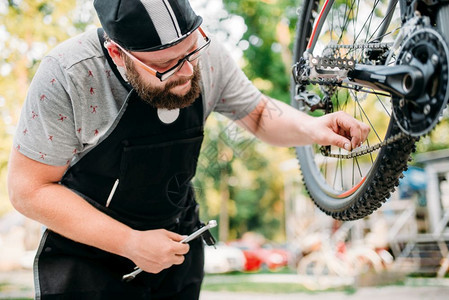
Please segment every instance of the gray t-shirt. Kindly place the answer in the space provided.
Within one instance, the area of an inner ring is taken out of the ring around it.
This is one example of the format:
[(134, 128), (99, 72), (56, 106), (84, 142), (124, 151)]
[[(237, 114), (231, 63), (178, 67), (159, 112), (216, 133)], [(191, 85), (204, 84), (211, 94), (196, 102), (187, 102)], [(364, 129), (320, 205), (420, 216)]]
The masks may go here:
[[(96, 30), (91, 30), (59, 45), (44, 57), (31, 83), (21, 115), (14, 140), (14, 146), (24, 155), (34, 160), (51, 165), (63, 165), (76, 162), (76, 160), (100, 142), (117, 119), (127, 96), (127, 92), (110, 68), (101, 48)], [(243, 118), (255, 108), (261, 99), (261, 93), (248, 79), (225, 50), (223, 46), (212, 38), (211, 45), (200, 58), (199, 64), (201, 72), (201, 86), (205, 120), (212, 111), (218, 112), (233, 120)]]

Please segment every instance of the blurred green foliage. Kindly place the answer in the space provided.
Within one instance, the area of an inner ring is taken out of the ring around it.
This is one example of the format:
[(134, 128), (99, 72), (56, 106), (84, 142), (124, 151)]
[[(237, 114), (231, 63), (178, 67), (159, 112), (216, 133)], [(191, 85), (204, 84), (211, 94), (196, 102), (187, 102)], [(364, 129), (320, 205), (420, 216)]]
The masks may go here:
[[(196, 193), (202, 209), (201, 215), (204, 220), (217, 219), (220, 225), (219, 238), (224, 241), (241, 237), (245, 232), (254, 231), (259, 233), (272, 240), (284, 241), (284, 182), (288, 175), (282, 173), (280, 167), (281, 163), (292, 158), (293, 154), (291, 149), (273, 147), (256, 140), (253, 136), (229, 121), (222, 120), (218, 117), (211, 117), (207, 122), (205, 139), (199, 160), (197, 172), (194, 183)], [(299, 175), (298, 169), (295, 174)]]
[(6, 175), (7, 163), (12, 143), (12, 139), (19, 116), (21, 107), (26, 95), (27, 88), (44, 54), (60, 42), (85, 30), (86, 26), (93, 25), (95, 17), (89, 8), (92, 2), (88, 0), (29, 0), (25, 1), (13, 0), (0, 0), (0, 215), (11, 209), (7, 196), (6, 181)]
[[(282, 204), (283, 186), (283, 178), (278, 167), (280, 161), (291, 158), (292, 152), (286, 149), (278, 149), (262, 144), (247, 134), (238, 132), (243, 141), (249, 141), (243, 145), (227, 135), (232, 122), (212, 116), (207, 125), (207, 136), (202, 149), (208, 151), (202, 157), (195, 182), (202, 208), (203, 218), (218, 218), (225, 207), (228, 220), (223, 231), (228, 238), (235, 238), (249, 230), (257, 231), (272, 239), (283, 240), (283, 208)], [(14, 132), (22, 104), (26, 96), (27, 87), (30, 83), (42, 57), (52, 48), (66, 39), (82, 32), (89, 26), (98, 26), (91, 0), (32, 0), (28, 1), (0, 0), (0, 76), (0, 107), (1, 111), (0, 128), (0, 214), (11, 209), (6, 192), (6, 176), (7, 162)], [(265, 3), (261, 6), (255, 1), (236, 1), (235, 4), (249, 7), (243, 16), (251, 12), (251, 7), (257, 10), (249, 16), (252, 24), (245, 36), (252, 44), (246, 53), (251, 57), (245, 57), (245, 61), (251, 61), (255, 57), (261, 56), (254, 68), (246, 63), (245, 72), (267, 93), (288, 102), (288, 73), (283, 64), (280, 49), (273, 46), (279, 43), (274, 35), (277, 25), (283, 18), (283, 6), (279, 8), (277, 3)], [(264, 21), (271, 25), (260, 31)], [(257, 15), (263, 12), (263, 20), (258, 20)], [(274, 18), (271, 11), (274, 7), (277, 12)], [(260, 41), (267, 39), (260, 47)], [(218, 151), (211, 156), (211, 150)]]
[(299, 0), (264, 0), (260, 1), (252, 0), (222, 0), (230, 14), (238, 15), (244, 18), (247, 29), (242, 38), (243, 44), (248, 46), (244, 53), (244, 64), (243, 69), (247, 75), (256, 85), (263, 92), (272, 97), (283, 101), (289, 104), (290, 99), (289, 92), (291, 58), (291, 50), (292, 38), (296, 23), (297, 16), (296, 12), (299, 6)]
[[(245, 132), (238, 131), (232, 122), (213, 116), (207, 122), (205, 140), (194, 185), (197, 191), (199, 201), (202, 205), (202, 219), (218, 219), (219, 223), (225, 226), (220, 230), (221, 240), (237, 238), (247, 231), (256, 231), (271, 239), (281, 241), (284, 236), (284, 210), (283, 203), (284, 187), (283, 183), (287, 176), (299, 176), (299, 171), (287, 174), (279, 169), (279, 164), (294, 157), (292, 149), (275, 148), (261, 143)], [(0, 215), (11, 208), (6, 194), (6, 168), (13, 135), (23, 101), (29, 84), (43, 55), (60, 42), (83, 31), (89, 26), (98, 25), (92, 6), (92, 0), (0, 0)], [(290, 103), (289, 87), (291, 59), (291, 50), (300, 0), (223, 0), (223, 4), (231, 16), (236, 15), (243, 17), (247, 29), (236, 46), (243, 50), (242, 67), (247, 75), (261, 91), (272, 97)], [(422, 139), (418, 146), (418, 151), (429, 151), (448, 147), (449, 141), (449, 129), (447, 119), (443, 119), (442, 124), (429, 136)], [(223, 19), (230, 18), (226, 14)]]
[[(220, 241), (238, 238), (247, 231), (254, 231), (260, 233), (269, 239), (280, 241), (285, 240), (284, 227), (284, 182), (286, 175), (281, 172), (279, 166), (281, 162), (294, 158), (293, 150), (271, 147), (258, 141), (252, 136), (238, 129), (234, 124), (214, 118), (207, 123), (205, 139), (195, 182), (198, 197), (203, 209), (202, 218), (207, 219), (217, 218), (220, 224), (219, 235)], [(237, 46), (243, 50), (242, 68), (245, 73), (261, 91), (273, 98), (289, 103), (290, 99), (289, 92), (292, 35), (296, 20), (297, 0), (266, 0), (262, 1), (248, 0), (223, 0), (223, 4), (229, 14), (243, 17), (247, 28)], [(295, 175), (300, 176), (297, 169)]]

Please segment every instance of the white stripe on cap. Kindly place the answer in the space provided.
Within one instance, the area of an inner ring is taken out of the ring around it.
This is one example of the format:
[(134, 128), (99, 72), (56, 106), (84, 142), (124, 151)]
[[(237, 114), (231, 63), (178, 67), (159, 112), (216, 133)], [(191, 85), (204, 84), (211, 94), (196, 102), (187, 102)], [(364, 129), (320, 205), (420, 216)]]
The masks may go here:
[(161, 41), (162, 45), (167, 44), (178, 39), (182, 34), (175, 14), (168, 0), (141, 0), (141, 2), (145, 8), (153, 23)]

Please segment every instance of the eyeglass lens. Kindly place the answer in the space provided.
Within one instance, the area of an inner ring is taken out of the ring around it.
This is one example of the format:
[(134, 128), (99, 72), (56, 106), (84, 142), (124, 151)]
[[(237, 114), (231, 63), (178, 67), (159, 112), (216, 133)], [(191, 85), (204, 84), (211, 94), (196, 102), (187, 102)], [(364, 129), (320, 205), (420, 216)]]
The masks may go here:
[(204, 49), (205, 49), (209, 46), (210, 42), (211, 41), (207, 41), (207, 42), (189, 54), (185, 57), (179, 60), (177, 64), (170, 69), (164, 72), (160, 73), (161, 79), (162, 81), (165, 80), (176, 73), (177, 71), (181, 69), (186, 61), (192, 62), (200, 57)]

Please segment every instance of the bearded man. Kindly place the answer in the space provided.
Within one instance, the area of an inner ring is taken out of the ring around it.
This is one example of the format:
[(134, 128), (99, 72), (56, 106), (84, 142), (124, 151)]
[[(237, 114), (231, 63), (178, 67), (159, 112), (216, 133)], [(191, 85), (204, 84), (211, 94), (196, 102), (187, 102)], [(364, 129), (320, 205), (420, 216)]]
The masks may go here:
[[(16, 209), (25, 215), (42, 223), (46, 228), (35, 260), (34, 273), (37, 299), (198, 299), (203, 276), (203, 241), (199, 238), (187, 244), (179, 242), (200, 226), (198, 207), (191, 184), (201, 146), (205, 121), (212, 111), (223, 114), (264, 141), (278, 146), (295, 146), (313, 143), (330, 144), (350, 149), (366, 139), (368, 127), (347, 115), (338, 113), (316, 118), (308, 116), (278, 101), (263, 95), (247, 78), (218, 41), (209, 36), (201, 27), (202, 18), (195, 13), (187, 0), (96, 0), (93, 2), (103, 28), (89, 31), (60, 44), (43, 59), (29, 89), (16, 134), (9, 164), (8, 184), (11, 201)], [(130, 281), (123, 280), (125, 274), (132, 272), (136, 266), (144, 271)], [(278, 117), (268, 113), (274, 107), (283, 111)]]

